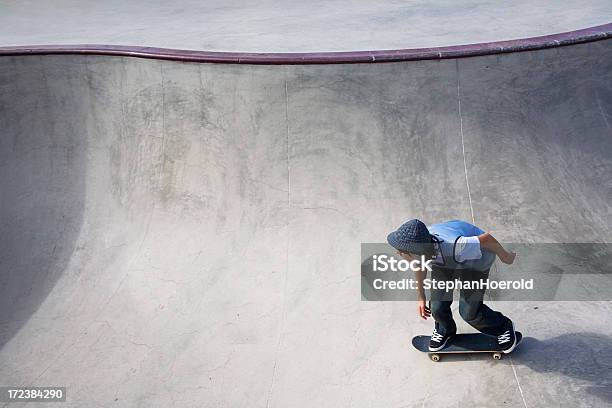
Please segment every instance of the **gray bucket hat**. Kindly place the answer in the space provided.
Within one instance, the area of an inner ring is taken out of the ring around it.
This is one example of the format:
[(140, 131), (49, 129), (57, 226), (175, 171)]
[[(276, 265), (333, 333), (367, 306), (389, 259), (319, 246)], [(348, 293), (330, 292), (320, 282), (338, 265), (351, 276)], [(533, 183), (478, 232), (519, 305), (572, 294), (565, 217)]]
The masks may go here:
[(417, 219), (413, 219), (404, 223), (396, 230), (390, 233), (387, 238), (388, 243), (395, 248), (403, 252), (407, 252), (415, 254), (424, 254), (432, 241), (431, 236), (425, 224), (421, 221)]

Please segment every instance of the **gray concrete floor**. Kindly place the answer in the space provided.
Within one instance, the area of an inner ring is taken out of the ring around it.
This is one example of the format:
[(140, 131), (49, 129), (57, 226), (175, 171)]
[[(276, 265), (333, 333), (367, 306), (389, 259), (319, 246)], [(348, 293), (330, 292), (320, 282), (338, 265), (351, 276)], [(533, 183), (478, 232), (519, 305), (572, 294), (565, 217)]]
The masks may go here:
[(0, 0), (0, 46), (47, 44), (103, 44), (147, 46), (199, 50), (257, 52), (308, 52), (370, 50), (432, 47), (505, 40), (558, 33), (612, 22), (612, 2), (605, 0), (518, 0), (496, 1), (491, 0), (397, 1), (390, 0), (374, 1), (358, 0), (348, 1), (328, 0), (280, 2), (276, 0), (253, 1), (219, 0), (200, 1), (184, 0), (157, 2), (138, 0), (123, 1), (61, 0), (39, 1), (18, 1)]
[[(612, 302), (493, 302), (493, 306), (511, 317), (526, 337), (515, 353), (499, 362), (483, 356), (450, 358), (436, 365), (410, 347), (411, 336), (431, 332), (431, 323), (417, 318), (413, 302), (360, 302), (360, 242), (380, 242), (405, 219), (418, 217), (429, 223), (452, 218), (471, 220), (506, 242), (612, 242), (612, 39), (560, 48), (462, 59), (378, 64), (307, 66), (261, 66), (182, 63), (123, 57), (77, 56), (0, 57), (0, 385), (56, 385), (68, 388), (68, 407), (305, 407), (606, 407), (612, 405)], [(234, 51), (326, 51), (420, 47), (507, 39), (564, 31), (609, 22), (610, 2), (486, 2), (468, 2), (458, 11), (455, 2), (388, 2), (384, 4), (332, 2), (282, 7), (193, 2), (143, 8), (142, 3), (0, 2), (0, 45), (86, 42)]]
[(526, 336), (516, 353), (498, 362), (486, 357), (453, 358), (436, 365), (410, 347), (411, 336), (431, 331), (431, 323), (418, 319), (413, 303), (360, 301), (360, 242), (383, 242), (387, 233), (407, 218), (420, 217), (428, 223), (451, 218), (469, 219), (507, 242), (612, 242), (612, 184), (612, 40), (560, 48), (455, 60), (356, 65), (296, 66), (232, 66), (93, 56), (32, 56), (0, 58), (0, 274), (0, 385), (63, 385), (69, 388), (67, 407), (141, 406), (146, 407), (276, 407), (299, 406), (338, 407), (494, 406), (517, 407), (604, 407), (612, 404), (609, 351), (612, 344), (612, 302), (495, 302)]

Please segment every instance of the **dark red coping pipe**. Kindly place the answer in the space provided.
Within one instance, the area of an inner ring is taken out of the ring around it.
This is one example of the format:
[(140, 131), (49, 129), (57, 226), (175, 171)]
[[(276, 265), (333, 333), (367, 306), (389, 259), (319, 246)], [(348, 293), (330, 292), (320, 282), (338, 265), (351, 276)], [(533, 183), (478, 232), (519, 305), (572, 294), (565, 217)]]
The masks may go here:
[(0, 47), (0, 56), (49, 55), (94, 55), (123, 56), (189, 62), (235, 64), (286, 65), (365, 63), (450, 59), (545, 49), (608, 39), (612, 37), (612, 23), (563, 33), (520, 39), (484, 43), (428, 48), (363, 51), (302, 53), (251, 53), (183, 50), (149, 47), (114, 45), (81, 44), (69, 45), (41, 45)]

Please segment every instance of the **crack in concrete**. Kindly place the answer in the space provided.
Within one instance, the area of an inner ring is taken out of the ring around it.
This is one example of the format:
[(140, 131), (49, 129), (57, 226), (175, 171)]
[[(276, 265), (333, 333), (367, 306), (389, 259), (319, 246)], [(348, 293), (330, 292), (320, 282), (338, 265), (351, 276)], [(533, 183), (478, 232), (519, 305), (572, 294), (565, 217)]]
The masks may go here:
[(462, 151), (465, 179), (466, 183), (471, 216), (472, 223), (475, 223), (474, 211), (472, 201), (468, 174), (466, 157), (463, 124), (462, 109), (461, 104), (459, 66), (459, 61), (456, 61), (457, 83), (457, 94), (458, 110), (460, 129)]
[(291, 201), (290, 158), (289, 131), (289, 126), (288, 111), (289, 107), (288, 88), (288, 82), (286, 77), (285, 79), (285, 110), (286, 132), (286, 160), (287, 182), (287, 203), (286, 226), (287, 230), (286, 251), (286, 257), (285, 261), (286, 265), (285, 272), (283, 290), (283, 295), (281, 311), (281, 320), (279, 330), (278, 338), (274, 354), (274, 363), (272, 372), (272, 376), (266, 402), (266, 407), (269, 408), (271, 403), (276, 378), (278, 358), (278, 354), (281, 346), (285, 320), (287, 291), (287, 286), (289, 266), (289, 235), (290, 231), (289, 227), (290, 219)]

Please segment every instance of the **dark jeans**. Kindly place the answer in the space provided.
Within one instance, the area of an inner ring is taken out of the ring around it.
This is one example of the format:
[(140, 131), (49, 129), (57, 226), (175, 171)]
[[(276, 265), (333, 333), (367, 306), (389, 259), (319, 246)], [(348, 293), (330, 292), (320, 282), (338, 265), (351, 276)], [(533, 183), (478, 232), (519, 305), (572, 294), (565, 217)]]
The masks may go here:
[[(511, 320), (499, 312), (493, 310), (483, 304), (483, 300), (485, 289), (461, 289), (460, 294), (459, 313), (464, 320), (473, 327), (483, 333), (495, 336), (502, 334), (506, 329)], [(430, 309), (435, 322), (436, 331), (443, 335), (456, 333), (456, 325), (453, 319), (451, 308), (452, 301), (452, 293), (439, 289), (435, 291), (432, 287)], [(433, 268), (431, 275), (432, 279), (448, 281), (456, 278), (462, 281), (475, 281), (488, 278), (489, 270), (482, 272), (471, 270), (452, 270), (437, 268)]]

